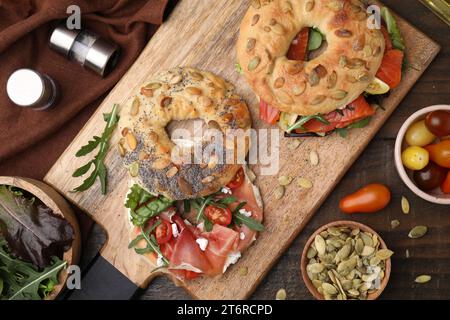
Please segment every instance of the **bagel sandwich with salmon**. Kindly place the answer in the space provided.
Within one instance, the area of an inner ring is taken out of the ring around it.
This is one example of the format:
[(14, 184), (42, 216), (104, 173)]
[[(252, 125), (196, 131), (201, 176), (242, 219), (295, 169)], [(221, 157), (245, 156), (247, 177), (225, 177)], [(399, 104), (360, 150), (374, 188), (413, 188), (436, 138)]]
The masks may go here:
[(290, 136), (326, 135), (337, 130), (342, 136), (351, 128), (360, 128), (366, 126), (376, 111), (375, 107), (369, 103), (372, 95), (384, 95), (399, 85), (402, 77), (405, 45), (394, 17), (385, 6), (381, 9), (382, 19), (381, 28), (369, 28), (368, 23), (367, 3), (357, 0), (269, 0), (265, 1), (255, 0), (251, 4), (241, 24), (237, 48), (238, 64), (249, 84), (260, 100), (260, 118), (270, 124), (277, 124)]

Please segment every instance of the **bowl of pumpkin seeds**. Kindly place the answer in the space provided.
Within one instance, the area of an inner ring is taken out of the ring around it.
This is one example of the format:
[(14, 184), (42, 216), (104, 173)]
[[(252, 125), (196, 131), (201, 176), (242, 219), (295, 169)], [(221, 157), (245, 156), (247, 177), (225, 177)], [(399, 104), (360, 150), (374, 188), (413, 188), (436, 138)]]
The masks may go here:
[(389, 280), (391, 269), (391, 257), (394, 253), (387, 248), (386, 244), (376, 232), (367, 226), (353, 221), (336, 221), (321, 227), (310, 237), (304, 248), (301, 259), (301, 271), (304, 282), (311, 293), (317, 300), (374, 300), (378, 298), (385, 288)]

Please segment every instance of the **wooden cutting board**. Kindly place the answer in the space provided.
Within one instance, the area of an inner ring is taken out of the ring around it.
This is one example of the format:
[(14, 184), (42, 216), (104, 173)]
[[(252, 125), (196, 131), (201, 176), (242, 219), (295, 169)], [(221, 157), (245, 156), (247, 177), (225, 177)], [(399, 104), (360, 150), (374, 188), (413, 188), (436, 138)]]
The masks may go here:
[[(110, 111), (114, 103), (122, 104), (149, 76), (160, 70), (177, 66), (193, 66), (211, 71), (235, 83), (238, 91), (247, 101), (252, 113), (255, 128), (267, 128), (258, 119), (258, 102), (244, 79), (235, 70), (236, 57), (235, 48), (240, 22), (249, 5), (249, 1), (235, 0), (204, 0), (186, 1), (180, 2), (167, 21), (153, 37), (133, 66), (116, 86), (46, 176), (45, 181), (57, 189), (68, 199), (95, 219), (107, 232), (108, 240), (100, 254), (138, 286), (145, 287), (157, 274), (150, 274), (150, 268), (142, 258), (127, 248), (129, 241), (129, 227), (123, 203), (128, 187), (128, 175), (115, 148), (110, 151), (106, 160), (109, 182), (107, 195), (102, 197), (98, 183), (85, 193), (70, 193), (72, 189), (80, 184), (81, 180), (70, 177), (74, 170), (88, 160), (75, 158), (75, 152), (93, 136), (100, 134), (104, 126), (102, 114)], [(334, 135), (324, 138), (312, 138), (302, 139), (299, 149), (291, 150), (287, 147), (290, 141), (280, 133), (280, 175), (309, 178), (314, 184), (313, 189), (301, 190), (295, 182), (287, 188), (284, 198), (278, 201), (273, 198), (278, 176), (259, 176), (256, 182), (260, 188), (265, 206), (264, 216), (266, 229), (252, 247), (247, 250), (238, 264), (230, 268), (226, 274), (212, 279), (204, 277), (193, 281), (184, 286), (196, 299), (247, 299), (275, 262), (299, 233), (318, 208), (421, 75), (439, 51), (439, 46), (425, 35), (399, 17), (399, 24), (406, 42), (409, 65), (401, 84), (383, 103), (384, 111), (380, 110), (367, 128), (350, 131), (346, 139)], [(311, 149), (319, 154), (320, 164), (313, 168), (308, 161)], [(248, 267), (248, 275), (243, 276), (238, 273), (241, 267)], [(119, 139), (117, 131), (110, 145), (116, 145)], [(385, 154), (386, 161), (393, 161), (393, 155)], [(257, 164), (253, 169), (258, 175), (260, 169)]]

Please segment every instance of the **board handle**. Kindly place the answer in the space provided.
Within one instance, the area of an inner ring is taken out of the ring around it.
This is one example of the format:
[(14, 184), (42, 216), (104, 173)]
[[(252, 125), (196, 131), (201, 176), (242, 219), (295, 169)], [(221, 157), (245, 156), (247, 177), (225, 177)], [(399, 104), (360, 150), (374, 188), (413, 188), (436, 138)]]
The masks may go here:
[(81, 282), (81, 289), (77, 290), (77, 289), (68, 291), (66, 297), (69, 300), (128, 300), (132, 298), (138, 290), (139, 288), (99, 254), (93, 261), (82, 277)]

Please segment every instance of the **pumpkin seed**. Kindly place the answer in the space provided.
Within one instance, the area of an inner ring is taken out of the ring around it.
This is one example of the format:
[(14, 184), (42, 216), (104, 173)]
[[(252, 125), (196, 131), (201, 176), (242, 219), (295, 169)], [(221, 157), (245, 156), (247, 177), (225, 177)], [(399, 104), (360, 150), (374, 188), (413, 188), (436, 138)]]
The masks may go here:
[(163, 108), (167, 108), (172, 102), (172, 98), (170, 97), (164, 97), (161, 101), (161, 107)]
[(367, 45), (363, 48), (363, 56), (366, 58), (370, 57), (372, 54), (372, 50), (371, 46)]
[(416, 276), (415, 282), (421, 284), (423, 284), (429, 282), (431, 280), (431, 276), (427, 275), (421, 275), (417, 277)]
[(255, 14), (252, 19), (251, 27), (252, 26), (254, 26), (259, 22), (260, 16), (259, 14)]
[(252, 171), (249, 167), (246, 171), (246, 173), (250, 181), (251, 182), (253, 183), (256, 179), (256, 175), (253, 170)]
[(402, 196), (401, 202), (402, 212), (405, 214), (409, 214), (410, 210), (410, 205), (408, 199), (406, 197)]
[(139, 168), (139, 164), (138, 162), (134, 162), (130, 165), (129, 170), (129, 172), (132, 177), (136, 177), (138, 176)]
[(285, 82), (285, 78), (281, 77), (280, 77), (276, 79), (274, 83), (274, 87), (278, 89), (284, 86)]
[(239, 270), (240, 277), (241, 276), (247, 276), (248, 274), (248, 267), (241, 267)]
[(247, 40), (247, 44), (246, 47), (247, 51), (250, 51), (254, 49), (256, 44), (256, 39), (252, 38), (250, 38)]
[(308, 265), (308, 269), (311, 273), (316, 274), (321, 273), (325, 268), (325, 266), (323, 264), (319, 263), (313, 263), (315, 264), (310, 264)]
[(406, 249), (405, 252), (405, 256), (406, 258), (410, 258), (410, 253), (409, 249)]
[(282, 36), (286, 34), (285, 30), (283, 26), (279, 24), (275, 24), (272, 28), (272, 31), (276, 34)]
[(334, 70), (328, 77), (327, 82), (327, 88), (329, 89), (333, 89), (335, 86), (337, 82), (337, 74)]
[(172, 168), (167, 171), (166, 176), (169, 178), (171, 178), (175, 176), (178, 172), (178, 168), (175, 166), (172, 167)]
[(301, 144), (300, 140), (294, 139), (290, 140), (290, 141), (288, 145), (288, 149), (292, 150), (296, 150), (300, 145)]
[(305, 82), (301, 82), (298, 84), (293, 86), (292, 88), (292, 92), (295, 96), (299, 96), (303, 94), (305, 92), (306, 88), (306, 84)]
[(261, 7), (261, 5), (260, 0), (251, 0), (251, 6), (256, 9), (260, 9)]
[(315, 5), (315, 1), (311, 0), (309, 1), (307, 1), (305, 5), (305, 9), (307, 13), (308, 12), (312, 11)]
[(170, 84), (174, 85), (180, 83), (182, 80), (182, 76), (180, 75), (173, 75), (169, 81)]
[(255, 57), (251, 59), (248, 65), (248, 71), (252, 71), (256, 69), (259, 65), (261, 61), (261, 59), (259, 57)]
[(311, 260), (313, 258), (317, 255), (317, 250), (315, 248), (311, 247), (310, 247), (307, 252), (307, 258)]
[(303, 70), (303, 63), (299, 62), (292, 62), (288, 63), (286, 68), (287, 72), (291, 75), (295, 75), (299, 73)]
[(391, 228), (393, 229), (397, 228), (400, 224), (400, 221), (398, 220), (392, 220), (391, 223)]
[(290, 95), (286, 92), (282, 90), (281, 90), (277, 92), (277, 96), (280, 101), (285, 104), (291, 105), (294, 101)]
[(326, 6), (333, 11), (338, 11), (342, 9), (343, 7), (343, 2), (339, 0), (332, 0), (331, 2), (330, 0)]
[(315, 288), (317, 289), (322, 286), (322, 281), (318, 280), (314, 280), (316, 279), (312, 280), (312, 282)]
[(316, 235), (314, 242), (315, 246), (316, 249), (319, 255), (321, 255), (325, 254), (326, 246), (325, 240), (320, 235)]
[(119, 143), (118, 146), (119, 153), (121, 157), (124, 157), (126, 155), (126, 151), (122, 143)]
[(330, 295), (336, 295), (338, 292), (334, 286), (330, 284), (325, 282), (325, 283), (322, 284), (322, 287), (324, 291), (324, 293), (326, 293)]
[(315, 97), (314, 97), (310, 103), (312, 105), (316, 105), (320, 104), (326, 100), (326, 96), (324, 95), (319, 95)]
[(285, 187), (281, 185), (279, 185), (275, 188), (274, 192), (274, 196), (276, 200), (278, 200), (282, 199), (285, 193)]
[(339, 29), (335, 31), (335, 35), (342, 38), (348, 38), (352, 36), (353, 34), (350, 30), (344, 29)]
[(319, 84), (320, 80), (319, 76), (315, 70), (312, 70), (309, 76), (309, 83), (311, 86), (312, 87), (317, 86)]
[(130, 114), (131, 116), (135, 116), (139, 113), (140, 101), (138, 97), (135, 97), (135, 98), (132, 103), (131, 109), (130, 110)]
[(332, 99), (337, 100), (341, 100), (345, 98), (347, 95), (349, 93), (343, 90), (338, 90), (334, 92), (331, 96)]
[(422, 237), (427, 233), (428, 229), (426, 226), (416, 226), (409, 232), (408, 237), (413, 239), (417, 239)]
[(198, 96), (202, 95), (202, 90), (198, 88), (194, 87), (188, 87), (185, 89), (187, 93), (193, 96)]
[(280, 289), (276, 294), (276, 300), (286, 300), (287, 294), (285, 289)]
[(282, 4), (282, 12), (286, 14), (287, 13), (293, 10), (292, 5), (290, 1), (284, 1)]
[(278, 181), (281, 186), (287, 186), (291, 183), (293, 179), (292, 177), (283, 175), (279, 177)]
[(374, 253), (375, 249), (376, 248), (372, 247), (366, 245), (366, 247), (365, 245), (361, 254), (361, 256), (366, 257), (372, 255)]
[(309, 180), (306, 178), (300, 177), (298, 180), (298, 185), (303, 188), (307, 189), (311, 189), (313, 187), (313, 183)]
[(394, 252), (388, 249), (379, 249), (381, 250), (377, 251), (375, 256), (381, 260), (386, 260), (390, 258), (394, 253)]
[(310, 162), (311, 165), (313, 166), (317, 166), (319, 163), (319, 157), (317, 152), (315, 151), (311, 151), (309, 156)]
[(129, 131), (126, 135), (126, 139), (128, 147), (133, 151), (137, 148), (137, 144), (138, 144), (136, 137), (130, 132)]

